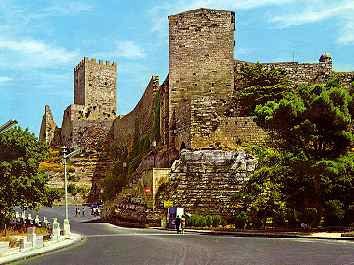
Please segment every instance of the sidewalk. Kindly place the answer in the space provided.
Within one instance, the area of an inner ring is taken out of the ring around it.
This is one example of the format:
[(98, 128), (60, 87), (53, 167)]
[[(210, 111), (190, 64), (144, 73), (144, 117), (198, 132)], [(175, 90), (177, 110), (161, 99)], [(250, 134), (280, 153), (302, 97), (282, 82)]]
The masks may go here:
[[(354, 241), (354, 237), (341, 237), (341, 233), (323, 232), (314, 233), (306, 234), (299, 232), (281, 232), (263, 231), (265, 232), (257, 231), (244, 231), (246, 232), (239, 231), (235, 232), (229, 231), (202, 230), (194, 229), (185, 229), (185, 232), (202, 234), (206, 235), (225, 236), (249, 237), (277, 238), (298, 238), (315, 239), (338, 240), (349, 240)], [(153, 229), (162, 230), (170, 230), (176, 231), (172, 229), (167, 229), (158, 227), (154, 227)]]
[(78, 242), (82, 240), (83, 238), (80, 234), (76, 234), (72, 233), (70, 239), (64, 239), (64, 238), (58, 241), (48, 241), (44, 243), (44, 247), (36, 249), (32, 248), (22, 252), (19, 252), (19, 248), (9, 249), (4, 253), (0, 253), (0, 264), (4, 264), (18, 260), (38, 255), (42, 254), (63, 248), (64, 248)]

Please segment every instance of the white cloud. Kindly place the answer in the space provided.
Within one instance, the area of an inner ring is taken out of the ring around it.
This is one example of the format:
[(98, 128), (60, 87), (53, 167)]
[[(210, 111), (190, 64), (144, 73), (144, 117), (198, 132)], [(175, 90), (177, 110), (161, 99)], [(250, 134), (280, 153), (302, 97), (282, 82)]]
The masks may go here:
[(0, 76), (0, 86), (2, 83), (6, 83), (13, 80), (13, 79), (7, 76)]
[(302, 24), (312, 23), (328, 19), (334, 17), (339, 17), (344, 15), (349, 12), (354, 13), (354, 1), (346, 1), (341, 3), (336, 3), (335, 5), (329, 6), (327, 5), (323, 7), (316, 5), (307, 7), (303, 12), (293, 13), (282, 15), (272, 17), (270, 22), (277, 23), (283, 27), (291, 26), (304, 25)]
[(304, 4), (301, 10), (296, 12), (295, 11), (287, 13), (288, 14), (277, 15), (270, 18), (270, 22), (273, 23), (282, 28), (293, 26), (297, 26), (312, 23), (318, 22), (331, 19), (337, 19), (338, 31), (339, 34), (337, 38), (337, 42), (341, 44), (354, 44), (354, 0), (341, 0), (337, 1), (329, 2), (325, 0), (319, 0), (312, 3), (310, 1), (306, 4)]
[(139, 59), (144, 58), (146, 54), (145, 53), (144, 49), (142, 48), (133, 41), (129, 40), (124, 40), (126, 41), (118, 41), (112, 51), (104, 52), (100, 52), (95, 54), (95, 57), (114, 57), (130, 59)]
[(71, 51), (61, 47), (57, 47), (46, 43), (42, 41), (35, 40), (29, 39), (24, 40), (12, 39), (0, 39), (0, 57), (1, 61), (6, 62), (6, 64), (9, 68), (24, 67), (38, 68), (49, 67), (57, 67), (55, 66), (71, 63), (78, 59), (79, 57), (78, 53)]
[[(167, 29), (167, 16), (187, 10), (202, 8), (223, 9), (236, 11), (241, 10), (248, 10), (263, 7), (280, 7), (270, 11), (270, 16), (269, 21), (273, 24), (283, 28), (291, 26), (296, 26), (323, 21), (334, 18), (338, 20), (338, 33), (337, 42), (341, 44), (354, 44), (354, 0), (177, 0), (173, 3), (169, 2), (163, 2), (151, 9), (149, 13), (152, 18), (152, 31), (166, 33)], [(287, 10), (286, 14), (283, 10)]]
[(94, 6), (81, 2), (70, 2), (68, 3), (63, 3), (57, 4), (59, 3), (53, 4), (55, 5), (48, 6), (42, 9), (38, 9), (36, 12), (32, 13), (31, 17), (34, 19), (49, 17), (59, 16), (74, 15), (80, 13), (93, 11), (94, 10)]
[(187, 10), (191, 10), (201, 8), (205, 8), (227, 10), (244, 10), (257, 8), (265, 6), (271, 6), (287, 4), (295, 2), (301, 2), (307, 0), (177, 0), (172, 4), (171, 2), (167, 3), (165, 2), (160, 4), (149, 11), (149, 12), (153, 19), (153, 23), (152, 30), (154, 32), (159, 31), (163, 31), (167, 26), (167, 16), (171, 15)]
[(145, 53), (143, 49), (134, 42), (132, 41), (122, 41), (117, 43), (116, 50), (113, 52), (119, 57), (124, 57), (132, 59), (142, 58), (145, 57)]
[(348, 15), (345, 19), (345, 20), (342, 27), (340, 31), (341, 33), (338, 39), (337, 38), (338, 43), (345, 45), (354, 44), (354, 16)]

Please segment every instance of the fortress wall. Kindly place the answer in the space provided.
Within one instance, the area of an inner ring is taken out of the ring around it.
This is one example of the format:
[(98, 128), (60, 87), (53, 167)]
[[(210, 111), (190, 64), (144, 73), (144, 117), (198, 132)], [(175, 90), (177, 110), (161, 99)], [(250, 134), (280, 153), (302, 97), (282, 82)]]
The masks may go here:
[[(331, 60), (325, 60), (318, 63), (309, 63), (287, 62), (263, 63), (260, 64), (266, 67), (271, 67), (280, 68), (285, 70), (290, 80), (297, 84), (304, 83), (316, 83), (323, 82), (331, 75), (332, 71), (332, 64)], [(243, 88), (244, 83), (242, 79), (241, 70), (244, 65), (250, 64), (254, 64), (254, 63), (236, 60), (235, 61), (235, 91), (239, 90)]]
[(47, 105), (46, 104), (44, 114), (42, 118), (42, 121), (39, 136), (39, 140), (43, 142), (48, 143), (48, 145), (50, 145), (54, 139), (57, 130), (57, 126), (54, 120), (50, 107)]
[(161, 144), (167, 146), (169, 142), (169, 82), (169, 78), (167, 75), (167, 77), (163, 83), (160, 87), (159, 95), (160, 99), (160, 128)]
[(232, 11), (198, 9), (169, 16), (169, 94), (170, 146), (179, 150), (183, 144), (188, 148), (199, 148), (200, 146), (193, 146), (192, 137), (207, 137), (214, 128), (213, 120), (222, 112), (223, 105), (227, 97), (232, 93), (234, 84), (233, 55), (234, 41), (235, 15)]
[(338, 77), (342, 84), (343, 84), (347, 86), (351, 86), (354, 81), (354, 71), (352, 72), (335, 72), (336, 76)]
[(198, 138), (198, 137), (193, 138), (193, 141), (195, 141), (194, 145), (207, 146), (218, 149), (229, 150), (236, 150), (242, 146), (246, 146), (250, 144), (262, 144), (266, 142), (268, 135), (261, 127), (256, 124), (254, 117), (248, 116), (243, 117), (222, 117), (217, 128), (208, 138), (202, 137)]
[(154, 108), (154, 99), (159, 90), (159, 76), (153, 76), (150, 81), (142, 97), (139, 102), (133, 110), (129, 113), (121, 118), (117, 118), (114, 122), (113, 127), (114, 137), (114, 141), (128, 146), (129, 149), (131, 149), (134, 143), (134, 139), (138, 139), (143, 135), (151, 133), (153, 128), (154, 122), (153, 118)]

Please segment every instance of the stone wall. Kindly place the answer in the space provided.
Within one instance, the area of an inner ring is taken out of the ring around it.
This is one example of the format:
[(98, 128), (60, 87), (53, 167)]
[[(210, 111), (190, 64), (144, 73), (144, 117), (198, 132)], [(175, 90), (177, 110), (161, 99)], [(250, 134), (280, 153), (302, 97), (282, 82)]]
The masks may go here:
[[(227, 97), (233, 91), (234, 81), (233, 60), (235, 16), (233, 12), (219, 10), (200, 9), (169, 16), (169, 98), (170, 144), (179, 150), (182, 145), (192, 149), (200, 146), (192, 146), (192, 137), (208, 137), (209, 131), (214, 130), (213, 119), (220, 113)], [(198, 120), (193, 119), (198, 115)]]
[[(290, 81), (296, 84), (313, 83), (318, 83), (323, 82), (328, 79), (332, 72), (332, 61), (330, 57), (325, 57), (325, 55), (322, 55), (318, 63), (309, 63), (287, 62), (261, 63), (261, 65), (269, 68), (273, 67), (283, 69), (286, 73)], [(241, 74), (241, 70), (244, 65), (250, 64), (254, 64), (254, 63), (237, 60), (235, 60), (235, 90), (237, 91), (242, 89), (244, 84), (243, 78)]]
[(348, 87), (350, 86), (354, 86), (353, 84), (354, 80), (354, 71), (352, 72), (335, 72), (337, 77), (338, 77), (342, 84), (348, 86)]
[(101, 60), (91, 59), (86, 57), (74, 68), (74, 103), (78, 105), (86, 105), (81, 114), (84, 118), (90, 120), (99, 120), (114, 119), (116, 116), (116, 86), (117, 66), (115, 63)]
[(233, 214), (233, 209), (232, 198), (239, 189), (241, 184), (247, 179), (250, 173), (255, 169), (256, 163), (255, 159), (249, 155), (243, 152), (216, 150), (200, 150), (196, 151), (182, 150), (179, 159), (175, 161), (171, 168), (170, 177), (170, 182), (166, 190), (161, 194), (160, 201), (160, 205), (165, 200), (172, 200), (175, 207), (183, 207), (188, 213), (219, 214), (229, 216)]
[(213, 148), (227, 150), (236, 150), (240, 147), (244, 146), (243, 147), (254, 144), (254, 145), (265, 144), (268, 138), (268, 133), (256, 124), (255, 117), (247, 116), (243, 117), (222, 117), (219, 122), (219, 124), (215, 131), (210, 134), (208, 138), (202, 137), (194, 137), (193, 140), (197, 143), (194, 145), (203, 146), (208, 146), (209, 148)]
[(167, 146), (169, 142), (169, 78), (167, 75), (167, 77), (163, 83), (160, 87), (159, 95), (160, 99), (160, 130), (161, 144)]
[(114, 122), (113, 127), (114, 137), (114, 141), (127, 146), (131, 150), (134, 140), (138, 139), (144, 135), (150, 135), (153, 129), (154, 121), (154, 107), (155, 98), (159, 91), (159, 76), (153, 76), (150, 81), (142, 97), (139, 102), (133, 110), (128, 114), (118, 118)]
[(55, 137), (56, 129), (57, 131), (57, 126), (54, 120), (50, 107), (47, 105), (45, 105), (45, 109), (42, 120), (39, 136), (39, 139), (40, 141), (48, 143), (48, 145), (50, 145)]

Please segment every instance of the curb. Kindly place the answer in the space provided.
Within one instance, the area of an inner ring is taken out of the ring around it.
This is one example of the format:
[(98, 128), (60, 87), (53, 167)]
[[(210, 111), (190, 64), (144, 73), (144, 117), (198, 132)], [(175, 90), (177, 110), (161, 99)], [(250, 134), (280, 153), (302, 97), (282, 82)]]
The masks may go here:
[(23, 259), (27, 259), (27, 258), (36, 256), (52, 252), (61, 249), (63, 249), (74, 244), (79, 242), (85, 238), (81, 235), (72, 233), (73, 238), (69, 239), (70, 240), (66, 239), (57, 242), (52, 245), (46, 246), (42, 248), (38, 249), (32, 249), (27, 251), (9, 255), (4, 257), (0, 257), (0, 264), (6, 264)]
[[(255, 233), (249, 232), (235, 232), (221, 231), (201, 230), (189, 229), (185, 229), (186, 232), (195, 233), (202, 234), (200, 235), (222, 236), (248, 237), (269, 238), (291, 238), (312, 239), (334, 240), (338, 240), (342, 241), (345, 240), (350, 241), (354, 241), (354, 237), (325, 237), (311, 236), (295, 234), (281, 233), (261, 233), (253, 232)], [(154, 227), (153, 229), (159, 230), (172, 231), (176, 231), (173, 229), (167, 229)]]

